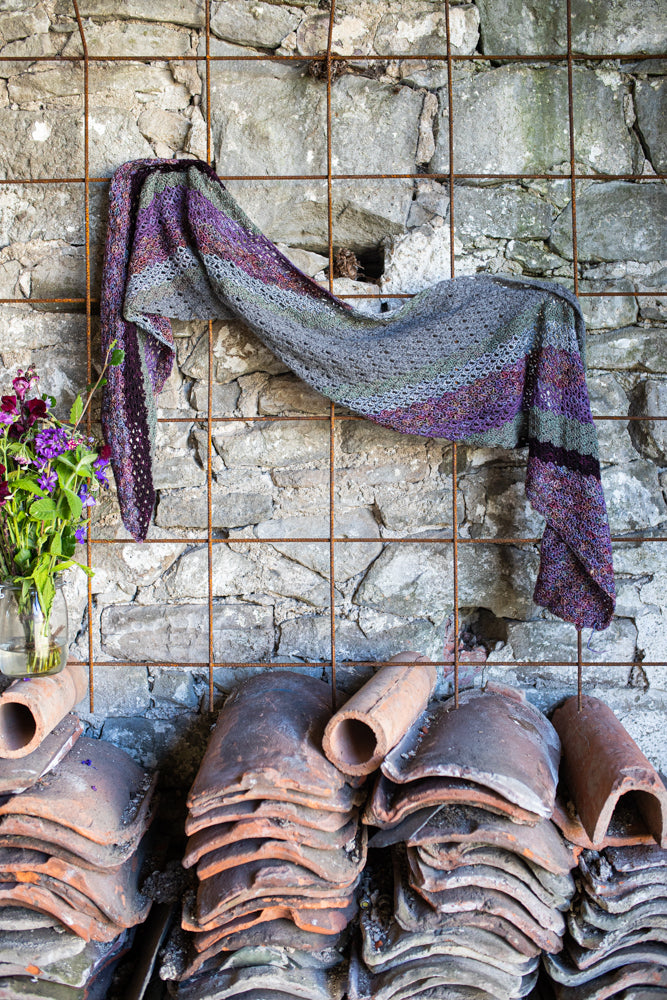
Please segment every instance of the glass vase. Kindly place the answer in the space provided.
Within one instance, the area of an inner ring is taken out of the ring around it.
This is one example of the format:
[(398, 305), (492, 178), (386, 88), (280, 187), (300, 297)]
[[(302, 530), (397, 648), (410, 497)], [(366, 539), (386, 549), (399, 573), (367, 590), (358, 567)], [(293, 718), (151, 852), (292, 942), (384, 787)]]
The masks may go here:
[(3, 674), (14, 678), (50, 675), (60, 672), (67, 661), (68, 631), (67, 607), (61, 581), (56, 581), (55, 594), (49, 617), (45, 618), (35, 589), (31, 588), (25, 601), (21, 601), (22, 587), (9, 583), (0, 583), (0, 670)]

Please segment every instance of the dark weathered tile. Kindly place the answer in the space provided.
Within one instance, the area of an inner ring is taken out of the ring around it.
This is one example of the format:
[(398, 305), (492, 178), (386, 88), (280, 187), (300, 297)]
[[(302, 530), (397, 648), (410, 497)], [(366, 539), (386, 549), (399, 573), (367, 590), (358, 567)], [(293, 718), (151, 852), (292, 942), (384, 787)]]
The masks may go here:
[(461, 693), (457, 709), (452, 699), (428, 709), (399, 744), (386, 758), (382, 766), (382, 773), (394, 782), (403, 783), (425, 778), (440, 777), (461, 778), (489, 788), (524, 809), (548, 818), (553, 810), (558, 774), (560, 745), (556, 732), (544, 715), (526, 701), (523, 694), (511, 688), (487, 689), (483, 691), (473, 689)]
[(608, 706), (600, 699), (584, 696), (580, 711), (577, 698), (569, 698), (553, 715), (553, 723), (561, 738), (563, 749), (563, 778), (593, 848), (600, 849), (606, 845), (607, 831), (619, 799), (632, 793), (632, 804), (657, 843), (667, 848), (667, 791), (659, 775)]

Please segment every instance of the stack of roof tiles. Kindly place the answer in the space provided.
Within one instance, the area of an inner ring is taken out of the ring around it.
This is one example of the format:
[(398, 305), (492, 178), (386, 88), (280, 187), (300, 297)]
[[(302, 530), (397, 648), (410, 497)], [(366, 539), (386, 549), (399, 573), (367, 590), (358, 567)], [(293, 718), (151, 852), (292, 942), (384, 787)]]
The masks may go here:
[(564, 951), (558, 956), (545, 956), (544, 962), (556, 1000), (604, 1000), (607, 996), (633, 1000), (657, 1000), (667, 995), (667, 792), (661, 778), (610, 710), (601, 700), (584, 696), (580, 708), (574, 698), (556, 711), (553, 720), (562, 738), (564, 753), (563, 780), (555, 817), (580, 854), (576, 876), (577, 892), (570, 911)]
[(312, 677), (279, 670), (255, 676), (240, 686), (228, 699), (221, 712), (188, 799), (187, 846), (183, 865), (195, 868), (198, 882), (195, 898), (185, 900), (181, 927), (192, 934), (192, 951), (180, 973), (179, 997), (189, 1000), (233, 996), (246, 990), (259, 990), (262, 997), (331, 997), (341, 994), (329, 969), (341, 962), (343, 935), (356, 910), (355, 892), (366, 858), (366, 829), (359, 824), (358, 811), (362, 792), (325, 758), (321, 748), (322, 734), (331, 713), (331, 687)]
[(116, 960), (130, 947), (132, 927), (145, 919), (151, 903), (139, 894), (138, 883), (143, 853), (142, 840), (152, 817), (154, 781), (125, 752), (108, 743), (81, 737), (81, 722), (69, 715), (30, 756), (0, 762), (0, 787), (4, 795), (0, 807), (0, 998), (7, 1000), (47, 997), (59, 1000), (104, 1000)]
[[(430, 706), (396, 748), (385, 758), (363, 821), (381, 829), (370, 842), (370, 847), (392, 847), (393, 887), (378, 882), (378, 872), (369, 874), (361, 901), (362, 963), (351, 963), (349, 1000), (410, 1000), (423, 995), (503, 1000), (527, 995), (535, 984), (541, 950), (556, 954), (561, 948), (567, 910), (574, 890), (574, 855), (550, 819), (555, 799), (560, 748), (558, 737), (548, 720), (512, 688), (491, 688), (463, 692), (457, 709), (453, 700)], [(379, 868), (387, 870), (387, 862), (380, 857)]]

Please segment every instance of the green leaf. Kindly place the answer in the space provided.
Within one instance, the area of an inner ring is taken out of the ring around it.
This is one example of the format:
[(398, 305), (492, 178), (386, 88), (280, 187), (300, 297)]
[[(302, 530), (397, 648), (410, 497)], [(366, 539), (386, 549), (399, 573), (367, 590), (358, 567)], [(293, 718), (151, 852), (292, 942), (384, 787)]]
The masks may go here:
[(83, 412), (83, 402), (81, 396), (78, 394), (71, 408), (69, 417), (71, 424), (76, 424), (80, 419)]
[(62, 540), (60, 535), (57, 533), (53, 535), (50, 546), (49, 545), (49, 550), (52, 555), (60, 556), (62, 553)]
[(114, 349), (111, 355), (109, 363), (112, 366), (116, 366), (120, 365), (124, 361), (125, 353), (122, 349), (118, 349)]
[(51, 521), (55, 519), (56, 515), (56, 505), (53, 500), (47, 498), (35, 501), (30, 507), (29, 511), (32, 518), (47, 521)]
[(66, 498), (70, 513), (73, 519), (80, 519), (83, 508), (82, 502), (78, 496), (71, 490), (63, 487), (63, 492)]
[(11, 481), (11, 486), (12, 490), (21, 489), (43, 498), (44, 496), (44, 491), (35, 483), (30, 480), (23, 478)]
[(52, 395), (43, 392), (42, 397), (41, 397), (43, 401), (47, 402), (52, 408), (56, 406), (57, 402), (56, 398)]
[(62, 549), (62, 555), (68, 558), (72, 556), (76, 548), (76, 540), (74, 528), (68, 525), (63, 532), (61, 537)]

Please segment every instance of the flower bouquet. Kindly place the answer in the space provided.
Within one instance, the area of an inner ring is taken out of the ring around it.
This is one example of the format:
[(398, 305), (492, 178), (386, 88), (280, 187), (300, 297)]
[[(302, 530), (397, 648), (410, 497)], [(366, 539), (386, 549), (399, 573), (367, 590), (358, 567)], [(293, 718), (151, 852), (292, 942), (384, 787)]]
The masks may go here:
[(85, 542), (92, 507), (99, 490), (108, 486), (109, 448), (97, 446), (80, 426), (96, 388), (103, 383), (107, 366), (121, 364), (123, 353), (112, 345), (105, 359), (102, 373), (84, 401), (79, 394), (73, 403), (67, 423), (54, 417), (55, 398), (46, 394), (29, 396), (39, 379), (33, 367), (19, 372), (12, 382), (14, 393), (0, 397), (0, 606), (0, 671), (13, 677), (57, 673), (64, 667), (67, 655), (67, 611), (61, 584), (61, 574), (75, 564), (92, 576), (90, 568), (73, 559), (77, 542)]

